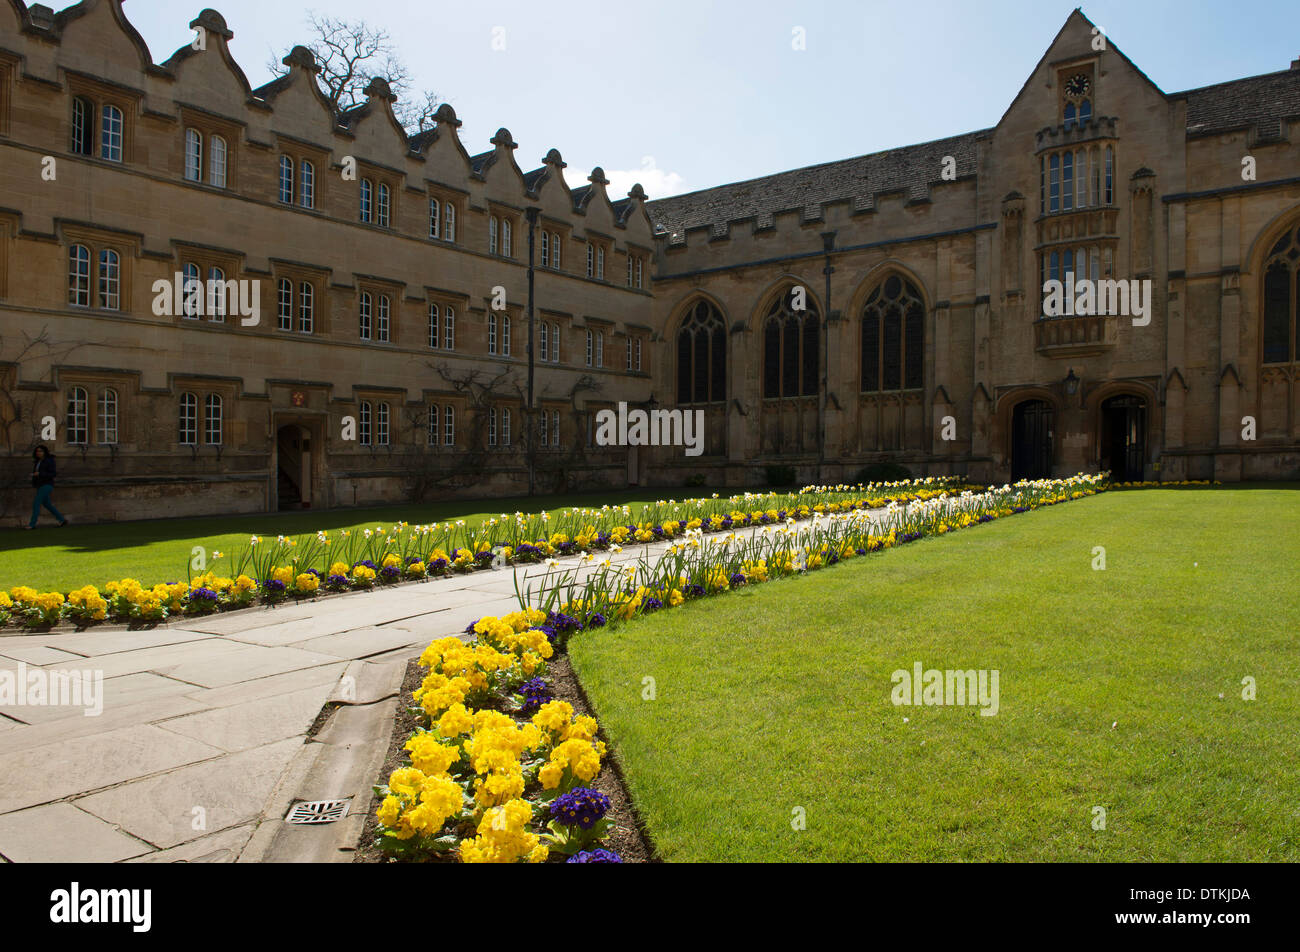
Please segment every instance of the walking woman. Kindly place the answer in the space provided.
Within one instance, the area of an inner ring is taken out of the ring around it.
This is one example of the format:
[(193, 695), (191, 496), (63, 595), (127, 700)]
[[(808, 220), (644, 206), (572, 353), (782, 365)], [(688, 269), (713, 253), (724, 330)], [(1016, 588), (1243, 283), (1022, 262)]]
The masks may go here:
[(32, 474), (32, 485), (36, 490), (31, 519), (27, 529), (36, 529), (42, 505), (57, 519), (60, 527), (66, 526), (69, 522), (52, 503), (50, 499), (56, 474), (56, 463), (46, 446), (38, 444), (33, 451), (34, 468)]

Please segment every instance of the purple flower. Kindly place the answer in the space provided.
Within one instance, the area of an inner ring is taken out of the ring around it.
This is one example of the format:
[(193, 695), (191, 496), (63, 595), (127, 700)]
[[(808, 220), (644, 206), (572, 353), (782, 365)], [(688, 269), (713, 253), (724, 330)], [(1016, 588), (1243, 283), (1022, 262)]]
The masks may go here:
[(609, 798), (597, 790), (579, 787), (557, 797), (550, 805), (550, 814), (551, 818), (566, 826), (577, 826), (584, 830), (588, 830), (604, 817), (610, 806)]
[(622, 863), (621, 859), (616, 853), (603, 849), (598, 849), (591, 851), (582, 851), (569, 858), (566, 863)]
[(742, 586), (747, 583), (747, 579), (743, 572), (734, 572), (729, 578), (729, 585), (733, 588)]
[(602, 614), (598, 612), (590, 616), (587, 623), (590, 627), (595, 628), (604, 627), (607, 623), (607, 618)]

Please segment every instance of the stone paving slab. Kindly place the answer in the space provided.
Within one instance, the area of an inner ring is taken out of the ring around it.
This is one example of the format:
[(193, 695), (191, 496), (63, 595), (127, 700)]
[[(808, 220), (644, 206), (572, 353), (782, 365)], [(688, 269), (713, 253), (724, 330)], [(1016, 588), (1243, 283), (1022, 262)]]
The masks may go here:
[(131, 863), (233, 863), (247, 844), (255, 828), (252, 823), (210, 834), (175, 847), (139, 856), (127, 861)]
[(121, 652), (156, 648), (160, 646), (194, 642), (211, 639), (212, 635), (179, 628), (160, 627), (141, 631), (94, 632), (44, 635), (39, 643), (67, 652), (96, 657)]
[(217, 756), (222, 753), (219, 749), (149, 725), (140, 725), (100, 734), (94, 744), (78, 738), (0, 755), (0, 815), (25, 807), (49, 802)]
[(338, 657), (286, 647), (269, 648), (254, 646), (240, 646), (225, 656), (212, 661), (185, 661), (167, 669), (168, 676), (202, 687), (220, 687), (304, 668), (337, 662)]
[(115, 862), (151, 852), (152, 848), (149, 844), (123, 833), (110, 824), (67, 803), (56, 803), (0, 816), (0, 853), (12, 862)]
[(210, 708), (240, 705), (267, 697), (302, 690), (319, 685), (336, 685), (347, 668), (347, 662), (333, 658), (333, 663), (266, 676), (217, 688), (192, 688), (193, 693), (188, 696)]
[(206, 705), (184, 696), (172, 696), (108, 709), (98, 717), (80, 717), (63, 718), (35, 725), (16, 725), (21, 730), (0, 732), (0, 755), (12, 753), (76, 738), (87, 738), (109, 733), (122, 728), (148, 724), (171, 717), (192, 713), (205, 709)]
[[(134, 649), (103, 655), (91, 655), (81, 659), (77, 667), (101, 672), (106, 679), (128, 674), (152, 671), (159, 674), (168, 674), (172, 669), (188, 664), (216, 662), (238, 652), (244, 647), (218, 638), (212, 638), (201, 642), (164, 645), (145, 649)], [(56, 664), (46, 668), (61, 668), (65, 666)]]
[(12, 642), (0, 643), (0, 657), (10, 660), (38, 666), (85, 661), (83, 656), (55, 648), (34, 644), (27, 644), (15, 638)]
[(419, 637), (409, 630), (395, 626), (360, 628), (345, 632), (327, 635), (296, 643), (293, 647), (346, 659), (364, 658), (405, 647), (413, 647), (420, 641)]
[(304, 737), (322, 708), (332, 688), (333, 684), (323, 684), (292, 693), (275, 695), (235, 706), (221, 708), (170, 719), (160, 724), (161, 728), (189, 737), (230, 752), (237, 752), (295, 736)]
[[(258, 819), (287, 762), (302, 745), (300, 739), (290, 739), (178, 769), (149, 779), (136, 781), (74, 801), (81, 808), (160, 848), (169, 848), (197, 838), (211, 828), (222, 829)], [(205, 828), (195, 831), (195, 807), (202, 809)]]

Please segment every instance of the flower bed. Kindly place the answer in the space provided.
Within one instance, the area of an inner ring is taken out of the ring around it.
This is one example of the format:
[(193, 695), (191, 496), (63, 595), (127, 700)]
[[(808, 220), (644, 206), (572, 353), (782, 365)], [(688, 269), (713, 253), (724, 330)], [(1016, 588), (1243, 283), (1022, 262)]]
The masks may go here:
[(889, 505), (942, 498), (956, 492), (957, 480), (944, 478), (926, 479), (864, 486), (808, 487), (795, 494), (750, 494), (649, 504), (633, 519), (630, 507), (573, 508), (553, 517), (548, 513), (503, 515), (472, 529), (463, 522), (413, 526), (406, 523), (331, 536), (324, 531), (292, 538), (280, 536), (273, 542), (256, 535), (233, 556), (214, 553), (213, 560), (229, 564), (228, 572), (207, 571), (196, 576), (187, 568), (187, 580), (145, 586), (133, 577), (110, 581), (101, 590), (91, 584), (66, 595), (19, 586), (0, 596), (0, 624), (44, 630), (65, 621), (81, 629), (104, 621), (135, 626), (156, 624), (174, 616), (194, 617), (243, 608), (438, 578), (510, 565), (529, 564), (594, 551), (620, 551), (623, 544), (641, 544), (684, 537), (688, 532), (716, 533), (754, 526), (808, 520), (822, 514), (885, 508)]
[(593, 718), (576, 714), (568, 702), (553, 699), (544, 674), (560, 635), (573, 621), (527, 609), (501, 618), (483, 617), (471, 627), (476, 637), (467, 644), (454, 636), (433, 641), (418, 660), (429, 671), (414, 696), (421, 725), (405, 742), (409, 763), (393, 771), (375, 791), (379, 798), (377, 846), (393, 858), (410, 861), (446, 859), (467, 862), (541, 862), (563, 858), (570, 862), (620, 862), (619, 856), (599, 846), (610, 830), (609, 797), (591, 787), (607, 754)]
[(429, 671), (415, 696), (422, 724), (406, 742), (410, 765), (397, 768), (375, 792), (380, 799), (376, 845), (391, 856), (405, 860), (458, 859), (463, 862), (540, 862), (562, 855), (570, 862), (617, 862), (620, 858), (599, 846), (608, 829), (608, 799), (590, 787), (607, 753), (593, 717), (575, 716), (569, 703), (552, 700), (545, 676), (546, 664), (574, 633), (680, 605), (689, 600), (832, 565), (849, 558), (1045, 506), (1091, 496), (1104, 489), (1104, 477), (1080, 475), (1069, 479), (1029, 481), (989, 491), (885, 505), (882, 512), (857, 509), (815, 515), (806, 523), (768, 524), (747, 540), (734, 533), (706, 539), (698, 526), (655, 561), (616, 567), (608, 559), (580, 580), (578, 570), (547, 575), (541, 588), (520, 592), (521, 610), (503, 618), (483, 617), (465, 630), (474, 637), (467, 643), (451, 636), (431, 643), (418, 662)]

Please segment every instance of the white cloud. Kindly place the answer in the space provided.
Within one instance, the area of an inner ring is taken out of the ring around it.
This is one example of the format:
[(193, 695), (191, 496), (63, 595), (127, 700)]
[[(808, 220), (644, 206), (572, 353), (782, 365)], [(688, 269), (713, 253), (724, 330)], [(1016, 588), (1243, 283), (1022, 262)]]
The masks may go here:
[(607, 189), (611, 201), (616, 201), (626, 196), (634, 184), (640, 183), (650, 199), (657, 199), (679, 194), (686, 191), (683, 178), (678, 173), (659, 169), (653, 156), (644, 156), (640, 168), (632, 170), (604, 170), (610, 183)]

